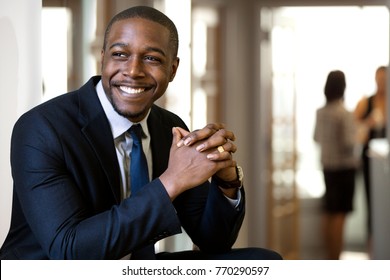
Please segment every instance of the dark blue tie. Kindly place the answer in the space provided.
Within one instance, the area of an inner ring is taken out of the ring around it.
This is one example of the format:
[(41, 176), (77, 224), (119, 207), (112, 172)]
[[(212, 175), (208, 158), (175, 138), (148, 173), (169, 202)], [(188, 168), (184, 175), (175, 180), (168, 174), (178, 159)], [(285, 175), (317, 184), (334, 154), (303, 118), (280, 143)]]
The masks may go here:
[[(133, 140), (132, 150), (130, 154), (131, 161), (130, 166), (131, 190), (131, 196), (135, 194), (142, 186), (146, 185), (149, 181), (148, 169), (147, 162), (142, 146), (142, 129), (141, 125), (137, 124), (132, 126), (129, 130), (129, 132)], [(131, 255), (131, 259), (154, 259), (155, 257), (154, 244), (149, 244), (144, 247), (132, 252)]]
[(136, 193), (141, 187), (145, 185), (149, 182), (148, 167), (147, 162), (142, 146), (142, 128), (140, 124), (132, 125), (132, 126), (129, 130), (131, 136), (133, 140), (132, 150), (130, 154), (131, 163), (130, 164), (131, 191), (132, 195)]

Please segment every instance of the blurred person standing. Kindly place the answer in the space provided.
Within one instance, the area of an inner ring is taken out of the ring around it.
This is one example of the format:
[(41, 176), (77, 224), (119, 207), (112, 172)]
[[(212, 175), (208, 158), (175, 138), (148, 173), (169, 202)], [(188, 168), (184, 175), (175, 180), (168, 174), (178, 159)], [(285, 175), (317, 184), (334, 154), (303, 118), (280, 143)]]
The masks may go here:
[(370, 242), (372, 230), (371, 205), (371, 186), (369, 158), (368, 152), (369, 148), (369, 143), (371, 139), (387, 137), (385, 129), (386, 125), (385, 121), (386, 119), (386, 90), (387, 70), (387, 66), (379, 66), (375, 72), (376, 92), (372, 95), (363, 97), (358, 103), (355, 109), (354, 114), (359, 127), (359, 140), (362, 144), (363, 147), (361, 155), (362, 163), (362, 169), (366, 196), (367, 208), (367, 226), (368, 242), (370, 247)]
[(356, 135), (356, 128), (353, 113), (346, 110), (344, 103), (344, 94), (346, 86), (345, 74), (341, 71), (338, 70), (329, 72), (324, 89), (326, 100), (326, 104), (317, 110), (314, 136), (314, 140), (321, 146), (321, 162), (323, 169), (324, 180), (325, 184), (324, 205), (324, 216), (323, 225), (327, 259), (339, 259), (343, 247), (344, 241), (343, 237), (345, 221), (347, 214), (353, 211), (353, 199), (355, 187), (355, 174), (358, 160), (355, 155)]

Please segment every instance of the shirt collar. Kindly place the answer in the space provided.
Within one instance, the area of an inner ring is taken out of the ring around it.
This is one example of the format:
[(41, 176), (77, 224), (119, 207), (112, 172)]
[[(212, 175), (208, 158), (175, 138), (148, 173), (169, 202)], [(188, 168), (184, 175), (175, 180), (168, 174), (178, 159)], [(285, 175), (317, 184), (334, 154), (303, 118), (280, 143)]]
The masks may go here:
[[(96, 86), (96, 89), (98, 97), (109, 122), (114, 139), (124, 134), (133, 124), (131, 121), (117, 113), (114, 109), (111, 103), (108, 99), (105, 93), (102, 84), (101, 79)], [(150, 109), (147, 115), (139, 124), (142, 126), (143, 131), (147, 137), (149, 137), (149, 133), (147, 125), (147, 119), (150, 113)]]

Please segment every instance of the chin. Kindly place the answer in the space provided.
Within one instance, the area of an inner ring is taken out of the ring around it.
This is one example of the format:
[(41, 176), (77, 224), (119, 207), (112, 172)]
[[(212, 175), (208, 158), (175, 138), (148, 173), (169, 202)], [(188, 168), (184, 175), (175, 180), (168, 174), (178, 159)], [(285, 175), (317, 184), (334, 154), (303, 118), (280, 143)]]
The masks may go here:
[(134, 122), (135, 121), (139, 122), (140, 121), (144, 118), (145, 114), (146, 115), (144, 111), (135, 112), (137, 111), (135, 111), (123, 110), (114, 106), (115, 111), (120, 115)]

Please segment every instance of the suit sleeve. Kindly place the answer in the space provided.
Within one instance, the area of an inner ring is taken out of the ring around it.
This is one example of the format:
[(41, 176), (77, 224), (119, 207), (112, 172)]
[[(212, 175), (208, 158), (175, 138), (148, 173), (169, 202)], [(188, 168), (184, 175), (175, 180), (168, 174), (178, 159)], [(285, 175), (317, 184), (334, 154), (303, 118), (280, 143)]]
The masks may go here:
[(245, 213), (245, 193), (243, 188), (240, 190), (242, 195), (240, 203), (237, 207), (233, 207), (213, 181), (211, 183), (207, 182), (200, 186), (184, 193), (174, 202), (176, 208), (183, 227), (196, 245), (203, 251), (213, 253), (219, 253), (228, 251), (235, 243), (243, 221)]

